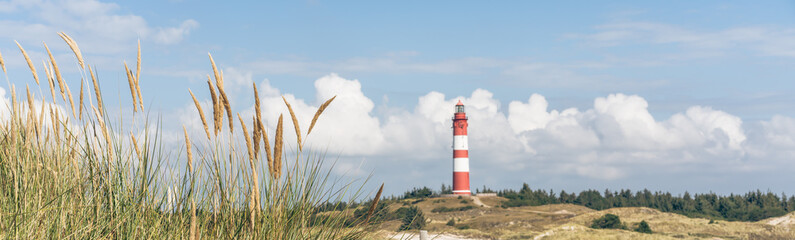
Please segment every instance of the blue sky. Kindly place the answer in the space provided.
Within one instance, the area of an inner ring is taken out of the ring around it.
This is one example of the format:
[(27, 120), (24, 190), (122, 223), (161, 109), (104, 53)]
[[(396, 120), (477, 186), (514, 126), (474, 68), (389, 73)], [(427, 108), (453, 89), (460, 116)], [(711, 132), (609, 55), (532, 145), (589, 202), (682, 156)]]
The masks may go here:
[[(359, 178), (373, 172), (373, 181), (394, 183), (389, 193), (398, 193), (413, 186), (436, 186), (450, 181), (449, 115), (459, 97), (471, 106), (472, 185), (515, 188), (525, 181), (535, 187), (574, 190), (590, 188), (648, 188), (652, 190), (739, 192), (758, 189), (795, 193), (791, 186), (795, 140), (795, 72), (795, 4), (789, 1), (709, 1), (662, 3), (629, 1), (505, 2), (464, 2), (446, 1), (389, 3), (360, 1), (333, 2), (319, 1), (288, 2), (150, 1), (107, 2), (90, 0), (67, 1), (0, 1), (0, 51), (7, 63), (9, 78), (17, 87), (31, 82), (30, 74), (13, 41), (17, 40), (30, 52), (35, 63), (45, 57), (41, 41), (47, 42), (61, 62), (72, 61), (69, 49), (58, 39), (56, 32), (65, 31), (77, 41), (89, 62), (97, 66), (105, 89), (122, 94), (108, 101), (127, 106), (122, 60), (134, 64), (136, 41), (141, 40), (144, 59), (141, 84), (149, 109), (174, 122), (164, 122), (165, 134), (179, 135), (183, 122), (200, 133), (197, 123), (189, 122), (194, 113), (186, 88), (192, 88), (200, 98), (210, 99), (204, 88), (205, 75), (211, 73), (206, 53), (211, 52), (230, 83), (235, 110), (247, 115), (252, 102), (251, 83), (257, 82), (263, 95), (272, 98), (268, 126), (282, 109), (276, 98), (284, 94), (309, 116), (324, 98), (333, 95), (347, 96), (336, 104), (326, 129), (313, 139), (340, 157), (340, 173)], [(339, 137), (334, 126), (358, 128), (351, 136)], [(72, 85), (80, 82), (76, 70), (66, 70)], [(409, 174), (412, 180), (399, 181)]]

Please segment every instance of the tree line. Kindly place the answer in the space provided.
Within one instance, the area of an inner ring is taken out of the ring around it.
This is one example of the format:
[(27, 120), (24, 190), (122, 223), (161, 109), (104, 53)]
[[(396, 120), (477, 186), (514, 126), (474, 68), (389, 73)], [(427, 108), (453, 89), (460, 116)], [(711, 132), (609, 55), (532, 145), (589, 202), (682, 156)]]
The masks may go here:
[(532, 206), (549, 204), (566, 203), (580, 205), (596, 210), (600, 210), (617, 207), (647, 207), (666, 212), (678, 213), (690, 217), (695, 217), (736, 221), (756, 221), (767, 218), (781, 216), (795, 210), (795, 196), (788, 197), (784, 194), (778, 195), (771, 192), (753, 191), (740, 195), (731, 194), (727, 196), (718, 195), (714, 193), (694, 194), (686, 192), (682, 195), (674, 195), (669, 192), (652, 192), (647, 189), (635, 192), (625, 189), (618, 191), (606, 190), (602, 193), (596, 190), (588, 190), (582, 191), (578, 194), (564, 191), (557, 193), (552, 190), (547, 191), (539, 189), (532, 190), (526, 182), (519, 191), (511, 190), (498, 191), (498, 196), (504, 197), (509, 200), (503, 203), (502, 207)]

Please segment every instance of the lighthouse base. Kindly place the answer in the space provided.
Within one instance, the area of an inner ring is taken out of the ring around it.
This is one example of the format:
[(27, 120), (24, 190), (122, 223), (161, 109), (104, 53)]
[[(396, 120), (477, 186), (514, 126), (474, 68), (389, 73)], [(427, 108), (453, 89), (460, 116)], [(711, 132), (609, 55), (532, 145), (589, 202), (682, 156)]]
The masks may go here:
[(453, 194), (458, 195), (471, 195), (471, 193), (469, 183), (469, 172), (454, 172), (453, 175)]

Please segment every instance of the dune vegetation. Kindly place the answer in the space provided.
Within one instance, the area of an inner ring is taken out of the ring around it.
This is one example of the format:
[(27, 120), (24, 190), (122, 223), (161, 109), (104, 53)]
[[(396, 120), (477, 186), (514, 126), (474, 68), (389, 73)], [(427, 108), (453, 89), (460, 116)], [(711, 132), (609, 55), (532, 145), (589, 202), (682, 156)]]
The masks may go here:
[[(20, 80), (8, 81), (7, 101), (0, 108), (0, 239), (114, 239), (118, 238), (145, 239), (357, 239), (368, 237), (368, 220), (378, 202), (377, 196), (369, 211), (353, 222), (343, 213), (329, 213), (317, 218), (315, 207), (325, 204), (349, 202), (362, 197), (361, 185), (332, 179), (328, 170), (333, 164), (326, 161), (323, 155), (305, 148), (303, 143), (334, 98), (329, 99), (319, 107), (306, 132), (302, 131), (289, 103), (285, 100), (297, 139), (293, 151), (288, 152), (284, 138), (285, 124), (280, 117), (275, 131), (269, 132), (263, 123), (256, 85), (252, 86), (255, 96), (255, 114), (250, 120), (233, 111), (224, 88), (223, 74), (209, 56), (212, 77), (208, 74), (207, 89), (212, 99), (212, 109), (203, 109), (193, 90), (184, 89), (185, 97), (191, 96), (203, 125), (203, 133), (191, 136), (183, 126), (185, 145), (180, 149), (166, 149), (159, 126), (144, 108), (144, 96), (140, 89), (141, 49), (139, 42), (136, 68), (124, 64), (132, 106), (111, 111), (103, 103), (102, 80), (83, 57), (77, 43), (64, 32), (61, 37), (74, 53), (81, 78), (79, 87), (65, 80), (53, 55), (45, 44), (49, 58), (37, 66), (17, 42), (34, 79), (17, 90)], [(181, 169), (166, 169), (176, 161)], [(0, 54), (0, 65), (6, 74), (5, 62)]]

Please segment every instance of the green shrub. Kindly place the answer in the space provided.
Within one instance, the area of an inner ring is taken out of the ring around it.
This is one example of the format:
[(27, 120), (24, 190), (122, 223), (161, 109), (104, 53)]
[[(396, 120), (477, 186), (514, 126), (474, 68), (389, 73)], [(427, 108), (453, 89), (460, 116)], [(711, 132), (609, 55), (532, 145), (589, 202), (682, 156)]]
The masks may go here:
[(617, 215), (611, 214), (607, 214), (603, 216), (594, 220), (591, 226), (591, 228), (598, 229), (625, 229), (625, 226), (621, 223), (620, 219)]
[(643, 233), (651, 234), (652, 232), (651, 228), (649, 226), (645, 220), (639, 223), (638, 226), (634, 231), (638, 232)]
[(450, 219), (446, 224), (448, 226), (455, 226), (455, 221), (454, 219)]
[(474, 209), (474, 206), (466, 206), (454, 208), (450, 208), (442, 206), (443, 207), (437, 207), (431, 210), (434, 213), (450, 212), (459, 211), (464, 211), (472, 209)]
[(402, 219), (402, 224), (398, 230), (401, 231), (405, 230), (422, 229), (426, 224), (424, 215), (420, 209), (414, 206), (406, 209), (405, 214)]
[(463, 230), (470, 229), (470, 226), (468, 225), (460, 225), (455, 227), (458, 228), (456, 229)]

